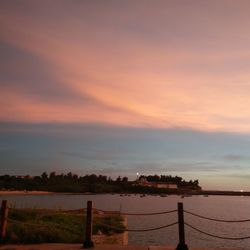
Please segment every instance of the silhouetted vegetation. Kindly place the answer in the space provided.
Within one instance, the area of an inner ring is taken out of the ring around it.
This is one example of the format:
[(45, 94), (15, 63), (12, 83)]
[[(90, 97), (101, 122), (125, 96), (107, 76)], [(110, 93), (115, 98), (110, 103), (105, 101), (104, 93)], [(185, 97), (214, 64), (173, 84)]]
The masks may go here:
[[(36, 176), (32, 177), (28, 175), (26, 176), (12, 176), (6, 175), (0, 176), (0, 189), (5, 190), (47, 191), (54, 192), (84, 193), (90, 192), (91, 193), (158, 193), (166, 192), (164, 193), (174, 192), (170, 190), (138, 185), (139, 180), (142, 178), (146, 178), (150, 182), (166, 182), (178, 184), (177, 185), (179, 189), (194, 189), (194, 190), (199, 188), (199, 184), (198, 180), (188, 182), (177, 176), (174, 177), (161, 175), (161, 176), (156, 175), (142, 176), (136, 181), (129, 181), (127, 177), (119, 177), (114, 180), (107, 176), (91, 174), (92, 175), (79, 176), (70, 172), (67, 174), (56, 174), (54, 171), (49, 174), (45, 172), (40, 176)], [(174, 191), (175, 193), (178, 191)]]

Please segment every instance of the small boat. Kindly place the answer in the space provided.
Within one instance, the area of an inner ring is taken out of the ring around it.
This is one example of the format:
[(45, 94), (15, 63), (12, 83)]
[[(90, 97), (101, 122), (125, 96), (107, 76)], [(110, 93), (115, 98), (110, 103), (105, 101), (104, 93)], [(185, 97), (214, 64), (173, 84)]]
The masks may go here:
[(160, 197), (167, 197), (167, 194), (161, 194)]

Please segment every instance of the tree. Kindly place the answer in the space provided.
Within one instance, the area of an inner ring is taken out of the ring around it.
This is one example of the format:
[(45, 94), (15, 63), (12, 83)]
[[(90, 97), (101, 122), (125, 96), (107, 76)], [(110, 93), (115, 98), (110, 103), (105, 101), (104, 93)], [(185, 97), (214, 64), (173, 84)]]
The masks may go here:
[(41, 177), (43, 180), (47, 180), (48, 178), (48, 174), (45, 172), (43, 172), (41, 176)]
[(120, 176), (118, 176), (116, 180), (116, 182), (121, 182), (122, 180)]
[(123, 177), (122, 180), (123, 183), (127, 183), (128, 181), (128, 177)]
[(51, 172), (49, 176), (50, 181), (51, 179), (55, 179), (56, 175), (56, 172)]

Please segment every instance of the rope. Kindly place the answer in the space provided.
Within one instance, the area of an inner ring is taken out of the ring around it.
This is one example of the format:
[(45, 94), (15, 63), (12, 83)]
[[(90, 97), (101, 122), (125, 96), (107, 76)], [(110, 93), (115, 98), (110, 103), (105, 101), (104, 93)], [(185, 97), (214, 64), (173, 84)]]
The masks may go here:
[(184, 223), (185, 225), (198, 232), (208, 236), (220, 239), (231, 240), (241, 240), (250, 239), (250, 236), (242, 237), (227, 237), (219, 236), (208, 233), (196, 228), (193, 226), (187, 223)]
[(159, 215), (173, 213), (178, 211), (176, 210), (171, 210), (162, 212), (148, 213), (135, 213), (119, 212), (114, 212), (105, 210), (95, 209), (98, 211), (108, 214), (126, 215), (131, 216), (144, 216)]
[[(167, 225), (165, 225), (158, 227), (146, 229), (129, 229), (127, 228), (123, 229), (124, 231), (131, 232), (143, 232), (152, 231), (159, 230), (161, 229), (170, 227), (175, 225), (179, 223), (177, 222), (172, 223)], [(106, 224), (97, 224), (99, 225), (108, 227), (113, 230), (121, 230), (121, 229), (114, 227), (111, 226)]]
[(189, 212), (191, 211), (184, 210), (185, 213), (198, 217), (204, 219), (212, 221), (220, 222), (231, 223), (239, 223), (246, 222), (250, 222), (250, 219), (240, 220), (225, 220), (212, 218), (206, 217), (195, 213)]
[(158, 227), (146, 229), (126, 229), (126, 231), (131, 232), (145, 232), (159, 230), (161, 229), (170, 227), (175, 225), (179, 223), (177, 222), (172, 223), (167, 225), (165, 225)]
[[(42, 212), (46, 211), (47, 213), (47, 211), (52, 214), (57, 214), (61, 215), (62, 213), (65, 214), (63, 213), (70, 214), (75, 214), (73, 215), (77, 214), (81, 215), (82, 213), (86, 213), (87, 209), (88, 208), (76, 209), (68, 210), (64, 210), (58, 209), (60, 210), (44, 209), (40, 209), (26, 208), (28, 209), (24, 208), (25, 209), (21, 208), (9, 208), (9, 210), (19, 211), (23, 212), (30, 211)], [(94, 208), (93, 209), (94, 211)]]

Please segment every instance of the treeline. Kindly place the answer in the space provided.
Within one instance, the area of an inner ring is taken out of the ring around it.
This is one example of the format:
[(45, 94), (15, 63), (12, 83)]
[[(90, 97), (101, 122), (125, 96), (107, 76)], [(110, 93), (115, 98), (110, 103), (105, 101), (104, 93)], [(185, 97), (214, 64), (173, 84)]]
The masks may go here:
[(87, 192), (98, 193), (121, 192), (128, 184), (128, 180), (126, 177), (122, 178), (120, 176), (117, 180), (113, 180), (107, 176), (91, 174), (92, 175), (79, 176), (70, 172), (66, 174), (56, 174), (54, 171), (49, 174), (45, 172), (40, 176), (36, 176), (32, 177), (28, 175), (26, 176), (10, 176), (8, 175), (0, 176), (0, 188), (10, 190), (24, 190), (31, 191), (35, 190), (39, 191), (62, 192), (69, 192), (78, 193)]
[[(13, 190), (40, 191), (61, 192), (84, 193), (88, 192), (95, 193), (125, 193), (123, 192), (132, 193), (170, 193), (174, 191), (172, 190), (162, 189), (151, 187), (147, 187), (138, 185), (138, 181), (129, 181), (127, 177), (119, 177), (115, 179), (102, 175), (98, 175), (92, 174), (91, 175), (79, 176), (70, 172), (66, 174), (56, 174), (54, 171), (49, 174), (45, 172), (40, 176), (14, 176), (6, 175), (0, 176), (0, 190)], [(148, 181), (163, 181), (174, 182), (174, 180), (179, 180), (180, 185), (176, 182), (179, 187), (185, 187), (184, 183), (188, 184), (192, 183), (196, 183), (196, 181), (192, 181), (188, 182), (184, 181), (181, 177), (160, 176), (159, 179), (156, 175), (154, 176), (148, 176)], [(175, 193), (182, 190), (175, 190)], [(142, 178), (142, 176), (138, 179)]]

